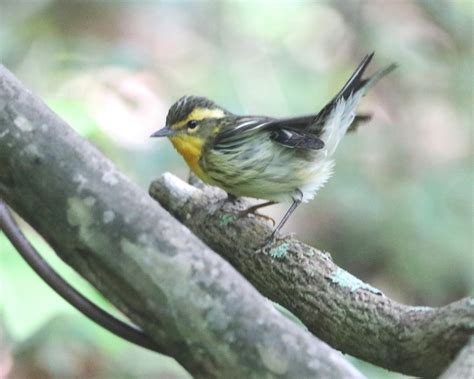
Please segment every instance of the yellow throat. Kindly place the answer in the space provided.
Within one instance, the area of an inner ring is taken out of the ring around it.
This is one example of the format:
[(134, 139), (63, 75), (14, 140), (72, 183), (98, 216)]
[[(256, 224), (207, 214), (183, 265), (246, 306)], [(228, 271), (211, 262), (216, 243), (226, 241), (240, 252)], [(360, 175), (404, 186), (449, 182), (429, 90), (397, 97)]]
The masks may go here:
[[(205, 141), (202, 138), (188, 134), (178, 134), (169, 138), (176, 149), (183, 157), (194, 173), (204, 182), (208, 183), (208, 177), (204, 172), (199, 164), (199, 160), (202, 154), (203, 145)], [(172, 125), (171, 128), (175, 130), (181, 128), (188, 123), (189, 120), (195, 120), (197, 121), (212, 118), (223, 118), (225, 115), (223, 109), (218, 109), (196, 108), (184, 119)]]
[(186, 135), (179, 135), (170, 137), (171, 142), (175, 148), (183, 157), (189, 166), (192, 170), (199, 178), (205, 182), (207, 182), (207, 175), (203, 171), (199, 163), (200, 158), (202, 153), (202, 149), (204, 144), (204, 140), (198, 137)]

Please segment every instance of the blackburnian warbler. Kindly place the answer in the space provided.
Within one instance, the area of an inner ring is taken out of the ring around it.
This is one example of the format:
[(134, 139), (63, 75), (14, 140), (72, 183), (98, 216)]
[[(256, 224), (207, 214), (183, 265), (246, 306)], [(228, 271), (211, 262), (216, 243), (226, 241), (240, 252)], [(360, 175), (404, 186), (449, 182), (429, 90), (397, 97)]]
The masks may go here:
[(373, 53), (366, 56), (343, 87), (331, 101), (316, 114), (290, 118), (276, 118), (264, 116), (249, 116), (235, 115), (206, 98), (194, 96), (186, 96), (179, 99), (169, 110), (164, 128), (154, 133), (151, 137), (168, 137), (192, 170), (203, 182), (220, 187), (233, 197), (243, 196), (269, 200), (248, 209), (253, 212), (258, 208), (280, 202), (291, 201), (292, 205), (271, 234), (272, 240), (300, 203), (310, 201), (332, 174), (334, 163), (332, 159), (333, 153), (346, 132), (355, 129), (360, 122), (370, 120), (370, 115), (356, 115), (356, 109), (367, 90), (383, 77), (395, 68), (393, 64), (377, 72), (371, 77), (363, 78), (364, 71), (373, 57)]

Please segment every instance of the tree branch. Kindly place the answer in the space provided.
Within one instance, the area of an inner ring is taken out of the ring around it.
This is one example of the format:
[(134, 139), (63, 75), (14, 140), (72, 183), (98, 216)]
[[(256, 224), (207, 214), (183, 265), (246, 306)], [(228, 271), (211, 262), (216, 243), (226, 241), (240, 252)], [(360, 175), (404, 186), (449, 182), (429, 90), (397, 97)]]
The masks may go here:
[(471, 336), (468, 342), (465, 347), (461, 350), (454, 361), (443, 374), (440, 379), (469, 379), (473, 377), (474, 373), (474, 336)]
[(23, 234), (6, 205), (0, 198), (0, 228), (4, 233), (22, 257), (34, 271), (38, 275), (57, 293), (73, 306), (87, 317), (109, 331), (118, 336), (142, 347), (161, 353), (148, 336), (134, 326), (126, 323), (114, 317), (90, 301), (75, 289), (66, 281), (46, 262)]
[(64, 259), (148, 334), (157, 347), (176, 359), (196, 377), (287, 377), (328, 377), (361, 378), (360, 374), (336, 352), (278, 313), (243, 277), (125, 177), (93, 147), (77, 135), (39, 100), (23, 87), (4, 67), (0, 66), (0, 196), (42, 235)]
[(237, 218), (238, 212), (248, 206), (242, 203), (233, 205), (228, 203), (224, 208), (219, 207), (226, 194), (215, 188), (195, 188), (168, 173), (151, 184), (150, 194), (175, 217), (186, 225), (208, 245), (226, 259), (254, 285), (262, 294), (284, 306), (296, 315), (317, 336), (339, 350), (388, 369), (416, 376), (437, 376), (444, 370), (474, 331), (474, 299), (465, 299), (440, 308), (406, 306), (390, 300), (378, 290), (356, 278), (333, 263), (331, 256), (291, 238), (276, 243), (267, 255), (259, 250), (271, 230), (268, 224), (255, 217)]

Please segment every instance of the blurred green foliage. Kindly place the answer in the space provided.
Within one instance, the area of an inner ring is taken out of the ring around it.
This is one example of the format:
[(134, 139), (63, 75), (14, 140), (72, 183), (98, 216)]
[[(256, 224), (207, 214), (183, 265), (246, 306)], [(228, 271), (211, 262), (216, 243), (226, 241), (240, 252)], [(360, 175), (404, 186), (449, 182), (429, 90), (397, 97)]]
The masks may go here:
[[(335, 175), (312, 202), (300, 208), (285, 229), (330, 253), (339, 265), (400, 301), (411, 304), (437, 306), (473, 293), (473, 276), (472, 202), (473, 4), (470, 0), (376, 1), (164, 1), (5, 1), (0, 3), (0, 60), (84, 137), (89, 139), (145, 190), (151, 180), (167, 170), (185, 177), (188, 169), (166, 141), (148, 140), (149, 134), (163, 125), (168, 106), (184, 94), (206, 95), (234, 112), (285, 116), (314, 112), (333, 96), (365, 53), (376, 50), (372, 70), (397, 61), (399, 69), (380, 83), (365, 100), (362, 109), (374, 113), (372, 122), (344, 140), (338, 151)], [(43, 284), (21, 260), (1, 234), (0, 239), (0, 337), (6, 342), (0, 350), (11, 355), (10, 377), (171, 378), (187, 377), (175, 362), (119, 340), (81, 316)], [(112, 309), (98, 293), (62, 263), (38, 236), (24, 226), (33, 242), (58, 271), (102, 307)], [(356, 362), (371, 378), (399, 377), (364, 363)], [(284, 206), (268, 210), (276, 218), (281, 217)]]

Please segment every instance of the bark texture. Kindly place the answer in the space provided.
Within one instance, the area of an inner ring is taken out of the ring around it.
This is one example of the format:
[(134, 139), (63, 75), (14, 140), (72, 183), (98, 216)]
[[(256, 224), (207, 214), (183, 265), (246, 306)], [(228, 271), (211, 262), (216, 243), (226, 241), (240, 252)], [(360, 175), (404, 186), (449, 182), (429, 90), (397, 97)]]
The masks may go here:
[(459, 353), (454, 361), (444, 373), (441, 377), (441, 379), (472, 379), (474, 376), (474, 338), (472, 335), (465, 347)]
[(239, 273), (119, 172), (114, 166), (18, 82), (4, 67), (0, 65), (0, 196), (44, 237), (66, 262), (74, 268), (147, 333), (163, 352), (175, 358), (196, 377), (259, 378), (325, 378), (329, 377), (360, 378), (360, 374), (335, 351), (277, 312), (269, 301), (260, 295)]
[(386, 297), (377, 289), (358, 279), (336, 265), (328, 254), (290, 238), (279, 241), (264, 251), (260, 248), (271, 231), (271, 224), (253, 215), (243, 218), (238, 217), (240, 211), (248, 206), (243, 200), (235, 204), (222, 202), (226, 193), (215, 188), (189, 185), (170, 174), (166, 174), (151, 184), (150, 193), (164, 207), (179, 220), (186, 225), (210, 247), (226, 259), (254, 285), (265, 296), (279, 303), (292, 312), (318, 337), (337, 349), (379, 366), (409, 375), (428, 377), (439, 376), (474, 332), (474, 299), (467, 298), (440, 308), (419, 307), (402, 305)]

